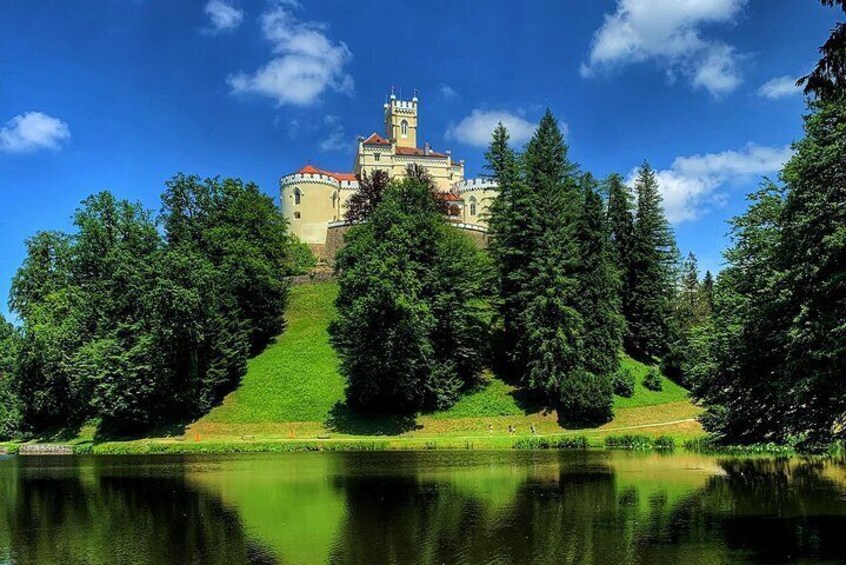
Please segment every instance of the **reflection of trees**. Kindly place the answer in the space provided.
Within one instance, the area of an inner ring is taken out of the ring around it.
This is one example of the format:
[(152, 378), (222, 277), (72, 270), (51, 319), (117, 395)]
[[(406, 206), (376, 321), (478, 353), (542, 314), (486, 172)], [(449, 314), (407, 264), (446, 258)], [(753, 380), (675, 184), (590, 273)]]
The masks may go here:
[(840, 562), (846, 560), (846, 545), (842, 542), (846, 529), (846, 486), (824, 476), (825, 463), (820, 460), (801, 461), (785, 459), (726, 459), (719, 463), (726, 475), (710, 477), (704, 488), (670, 511), (664, 529), (663, 546), (639, 542), (639, 559), (646, 561), (683, 562), (689, 548), (709, 544), (724, 553), (732, 562), (741, 559), (759, 562), (776, 563), (812, 558)]
[(245, 538), (236, 515), (221, 505), (218, 500), (188, 487), (181, 476), (122, 476), (94, 469), (93, 480), (79, 475), (79, 468), (67, 468), (54, 473), (41, 471), (36, 475), (22, 471), (16, 485), (17, 497), (14, 505), (7, 508), (12, 561), (21, 564), (64, 564), (87, 563), (131, 564), (152, 563), (160, 564), (207, 563), (274, 563), (262, 549)]
[[(389, 563), (646, 563), (781, 562), (793, 559), (846, 560), (846, 512), (844, 474), (820, 462), (728, 459), (719, 463), (720, 474), (691, 480), (688, 465), (710, 468), (715, 460), (686, 460), (680, 454), (660, 460), (651, 455), (597, 453), (450, 453), (445, 452), (319, 454), (225, 461), (211, 469), (126, 465), (36, 471), (19, 461), (18, 477), (0, 473), (0, 494), (10, 494), (0, 502), (0, 547), (7, 537), (19, 563), (265, 563), (273, 560), (263, 548), (271, 547), (282, 562)], [(244, 535), (244, 523), (261, 544), (261, 548)]]
[(345, 492), (347, 501), (347, 519), (335, 544), (332, 561), (339, 563), (441, 563), (468, 562), (539, 563), (580, 562), (613, 563), (628, 552), (628, 537), (623, 527), (629, 512), (618, 503), (612, 467), (597, 464), (586, 467), (580, 463), (571, 467), (562, 464), (556, 476), (528, 476), (516, 487), (517, 493), (510, 505), (498, 510), (473, 496), (449, 479), (420, 481), (411, 473), (398, 476), (339, 475), (336, 484)]

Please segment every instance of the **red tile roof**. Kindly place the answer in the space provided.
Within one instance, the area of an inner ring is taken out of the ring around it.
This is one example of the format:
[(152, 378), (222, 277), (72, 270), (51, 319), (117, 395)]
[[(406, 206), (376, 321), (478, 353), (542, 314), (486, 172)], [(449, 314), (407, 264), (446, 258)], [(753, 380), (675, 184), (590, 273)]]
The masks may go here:
[(459, 196), (449, 192), (437, 193), (437, 197), (445, 201), (463, 201), (463, 198), (459, 197)]
[(365, 145), (390, 145), (390, 141), (380, 136), (375, 132), (362, 142)]
[(300, 173), (321, 174), (332, 177), (340, 181), (350, 181), (357, 180), (356, 174), (352, 173), (334, 172), (321, 169), (308, 164), (295, 172)]
[(447, 154), (439, 153), (431, 150), (427, 156), (422, 149), (414, 147), (404, 147), (396, 146), (396, 153), (400, 155), (408, 155), (424, 157), (445, 158)]

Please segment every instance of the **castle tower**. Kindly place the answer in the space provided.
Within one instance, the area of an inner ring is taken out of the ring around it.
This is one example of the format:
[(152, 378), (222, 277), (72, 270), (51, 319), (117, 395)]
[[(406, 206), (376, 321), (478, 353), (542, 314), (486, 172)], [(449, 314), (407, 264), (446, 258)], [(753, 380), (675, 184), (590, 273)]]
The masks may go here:
[(418, 111), (418, 99), (416, 93), (410, 101), (398, 100), (393, 90), (389, 99), (384, 105), (385, 123), (386, 136), (400, 147), (406, 147), (417, 148)]

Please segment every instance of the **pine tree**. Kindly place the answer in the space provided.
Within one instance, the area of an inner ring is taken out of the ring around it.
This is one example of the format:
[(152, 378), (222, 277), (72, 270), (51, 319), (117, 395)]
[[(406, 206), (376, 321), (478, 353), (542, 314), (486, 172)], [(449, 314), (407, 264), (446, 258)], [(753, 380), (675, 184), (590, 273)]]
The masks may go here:
[(714, 303), (714, 279), (709, 269), (704, 275), (701, 288), (703, 307), (706, 312), (706, 315), (710, 317), (713, 311)]
[(620, 279), (613, 259), (612, 242), (609, 238), (609, 229), (602, 200), (590, 175), (586, 174), (584, 180), (584, 202), (579, 219), (576, 234), (580, 252), (580, 261), (578, 301), (578, 309), (584, 321), (583, 354), (584, 369), (595, 374), (608, 376), (618, 368), (624, 328), (624, 320), (621, 312), (620, 295)]
[(674, 288), (674, 236), (664, 213), (656, 175), (648, 163), (644, 163), (639, 170), (635, 185), (637, 204), (632, 251), (632, 262), (633, 276), (631, 292), (631, 309), (629, 323), (631, 345), (635, 353), (651, 357), (658, 357), (665, 351), (668, 334), (668, 323), (670, 311), (670, 301)]
[(620, 282), (620, 296), (621, 310), (626, 323), (624, 330), (624, 335), (626, 343), (630, 342), (628, 323), (631, 317), (631, 295), (634, 282), (633, 257), (634, 219), (635, 202), (630, 188), (625, 185), (621, 176), (617, 174), (611, 174), (604, 182), (604, 187), (608, 197), (607, 211), (608, 225), (610, 234), (612, 258), (617, 269)]
[(524, 156), (526, 183), (534, 198), (533, 204), (539, 211), (538, 215), (540, 234), (535, 243), (523, 291), (527, 306), (522, 313), (524, 333), (522, 341), (526, 362), (526, 379), (530, 386), (546, 393), (550, 401), (558, 401), (564, 381), (575, 377), (582, 362), (582, 319), (577, 309), (579, 250), (574, 234), (578, 210), (582, 200), (576, 176), (576, 166), (567, 159), (567, 148), (555, 117), (548, 109), (528, 145)]
[(508, 145), (509, 135), (504, 125), (500, 123), (494, 130), (492, 142), (486, 154), (487, 166), (498, 186), (499, 194), (490, 205), (489, 232), (489, 252), (495, 265), (499, 299), (498, 308), (503, 325), (502, 348), (506, 357), (505, 362), (514, 370), (525, 366), (525, 357), (521, 348), (521, 338), (525, 333), (522, 322), (527, 303), (525, 288), (530, 277), (529, 266), (541, 234), (539, 215), (539, 208), (529, 187), (521, 174), (520, 159)]

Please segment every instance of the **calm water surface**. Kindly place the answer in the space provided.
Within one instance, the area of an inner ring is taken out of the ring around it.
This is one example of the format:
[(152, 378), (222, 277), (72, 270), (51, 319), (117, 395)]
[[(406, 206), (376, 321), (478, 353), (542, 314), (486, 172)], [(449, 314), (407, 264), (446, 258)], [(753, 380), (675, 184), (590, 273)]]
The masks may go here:
[(42, 564), (341, 563), (637, 563), (846, 562), (846, 463), (839, 461), (788, 459), (744, 459), (617, 452), (504, 452), (410, 452), (158, 457), (0, 458), (0, 563)]

